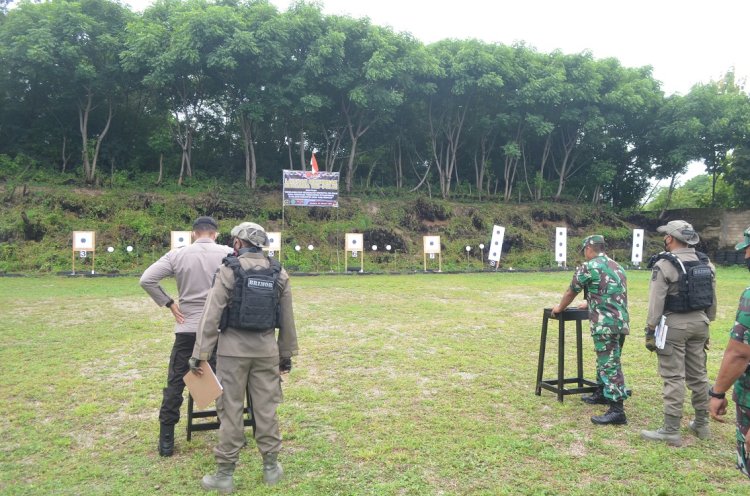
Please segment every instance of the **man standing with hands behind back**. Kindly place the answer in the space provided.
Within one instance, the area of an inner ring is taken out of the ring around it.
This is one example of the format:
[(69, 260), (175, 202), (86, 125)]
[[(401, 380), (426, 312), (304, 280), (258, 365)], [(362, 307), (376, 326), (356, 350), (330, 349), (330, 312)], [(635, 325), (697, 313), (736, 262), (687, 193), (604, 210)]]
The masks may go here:
[[(184, 388), (183, 376), (190, 370), (188, 362), (193, 350), (196, 337), (196, 332), (203, 308), (214, 274), (224, 257), (231, 253), (232, 249), (215, 243), (219, 224), (211, 217), (202, 216), (194, 220), (192, 234), (193, 244), (168, 252), (144, 271), (139, 283), (157, 305), (169, 308), (175, 319), (175, 338), (169, 362), (167, 385), (163, 390), (163, 398), (159, 416), (160, 424), (160, 435), (158, 449), (160, 456), (172, 456), (174, 448), (174, 426), (179, 420)], [(170, 276), (175, 276), (178, 294), (178, 302), (169, 296), (159, 283), (163, 279)]]
[[(730, 338), (713, 388), (709, 389), (710, 401), (709, 409), (711, 417), (719, 421), (724, 422), (720, 417), (726, 414), (727, 401), (725, 397), (727, 391), (734, 384), (733, 398), (736, 409), (736, 434), (737, 466), (744, 475), (750, 477), (750, 472), (748, 467), (750, 452), (750, 438), (747, 434), (750, 430), (750, 286), (743, 291), (740, 298), (734, 325), (730, 333)], [(744, 240), (736, 245), (736, 250), (745, 250), (745, 262), (750, 271), (750, 226), (744, 232)]]
[[(692, 393), (692, 405), (695, 411), (695, 418), (689, 425), (690, 430), (700, 439), (710, 438), (708, 411), (709, 401), (708, 393), (709, 387), (706, 369), (706, 349), (709, 336), (709, 322), (714, 320), (716, 314), (715, 269), (706, 256), (691, 247), (699, 242), (699, 236), (691, 224), (683, 220), (675, 220), (657, 228), (657, 232), (663, 233), (665, 251), (652, 258), (649, 267), (653, 267), (649, 288), (649, 303), (646, 330), (646, 348), (657, 353), (658, 371), (663, 381), (663, 405), (664, 419), (662, 427), (654, 431), (642, 430), (641, 437), (647, 440), (662, 441), (673, 446), (681, 446), (680, 430), (686, 384)], [(655, 330), (662, 320), (662, 315), (667, 326), (666, 338), (663, 349), (657, 349), (655, 342)]]
[(608, 411), (603, 415), (590, 417), (592, 422), (599, 425), (618, 425), (627, 424), (627, 419), (624, 411), (623, 402), (628, 396), (621, 364), (621, 349), (624, 338), (629, 332), (629, 316), (627, 308), (627, 282), (625, 273), (621, 266), (605, 254), (605, 241), (602, 235), (591, 235), (583, 240), (581, 248), (586, 261), (577, 268), (570, 285), (561, 298), (560, 303), (551, 310), (554, 315), (565, 310), (580, 292), (585, 289), (588, 304), (591, 332), (597, 355), (597, 382), (600, 388), (591, 396), (583, 399), (586, 403), (610, 405)]

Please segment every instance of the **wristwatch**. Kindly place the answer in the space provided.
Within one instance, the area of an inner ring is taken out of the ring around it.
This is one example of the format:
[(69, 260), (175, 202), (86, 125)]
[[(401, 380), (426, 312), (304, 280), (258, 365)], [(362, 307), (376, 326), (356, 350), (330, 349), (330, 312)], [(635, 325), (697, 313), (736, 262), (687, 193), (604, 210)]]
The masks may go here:
[(710, 397), (720, 399), (725, 399), (726, 393), (716, 393), (713, 389), (713, 387), (711, 387), (708, 393)]
[(174, 300), (172, 299), (164, 305), (166, 306), (164, 307), (170, 308), (174, 304)]

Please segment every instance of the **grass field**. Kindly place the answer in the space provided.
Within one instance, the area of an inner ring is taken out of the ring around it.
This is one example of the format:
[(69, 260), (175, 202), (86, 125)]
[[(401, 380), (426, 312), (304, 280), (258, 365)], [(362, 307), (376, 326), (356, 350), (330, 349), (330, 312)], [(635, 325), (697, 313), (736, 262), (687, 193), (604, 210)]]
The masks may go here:
[[(648, 272), (629, 272), (633, 334), (624, 347), (623, 368), (634, 396), (625, 403), (630, 425), (619, 427), (595, 427), (588, 419), (605, 408), (585, 405), (575, 395), (558, 404), (552, 393), (534, 394), (542, 309), (557, 302), (572, 273), (510, 273), (293, 277), (295, 307), (301, 352), (284, 384), (285, 403), (279, 408), (284, 445), (281, 456), (287, 479), (274, 489), (261, 485), (260, 458), (252, 442), (242, 453), (235, 477), (238, 494), (329, 495), (552, 494), (749, 494), (750, 484), (734, 467), (733, 425), (712, 423), (713, 439), (699, 442), (685, 427), (693, 414), (687, 401), (683, 423), (683, 448), (673, 448), (640, 440), (639, 430), (661, 425), (661, 382), (656, 372), (656, 357), (643, 348)], [(217, 431), (199, 432), (187, 443), (182, 420), (173, 458), (157, 456), (158, 412), (173, 335), (169, 312), (152, 304), (134, 278), (88, 278), (27, 277), (0, 279), (0, 366), (0, 494), (93, 495), (203, 494), (199, 478), (215, 468), (212, 451)], [(710, 380), (715, 379), (740, 293), (750, 280), (748, 272), (735, 268), (718, 271), (719, 310), (708, 360)], [(590, 337), (584, 336), (586, 376), (593, 379), (594, 357)], [(545, 377), (554, 375), (556, 354), (548, 351)], [(573, 364), (573, 347), (568, 345), (568, 363)], [(554, 334), (547, 346), (557, 349)]]

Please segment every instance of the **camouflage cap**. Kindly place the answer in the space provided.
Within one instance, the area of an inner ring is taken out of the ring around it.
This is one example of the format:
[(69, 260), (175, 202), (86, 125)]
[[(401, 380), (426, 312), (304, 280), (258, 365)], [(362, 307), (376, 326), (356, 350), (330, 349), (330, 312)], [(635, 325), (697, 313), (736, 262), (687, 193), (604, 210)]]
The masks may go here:
[(257, 247), (265, 247), (269, 246), (269, 239), (263, 227), (255, 223), (249, 222), (243, 222), (232, 229), (230, 233), (231, 236), (248, 242)]
[(745, 250), (749, 245), (750, 247), (750, 227), (746, 228), (744, 232), (743, 231), (744, 238), (742, 242), (736, 244), (735, 249), (738, 250)]
[(683, 220), (672, 220), (665, 225), (657, 227), (657, 231), (673, 237), (689, 245), (696, 245), (700, 240), (699, 236), (691, 224)]
[(604, 236), (596, 234), (595, 235), (591, 235), (585, 238), (584, 239), (578, 251), (583, 252), (586, 246), (598, 244), (605, 244)]

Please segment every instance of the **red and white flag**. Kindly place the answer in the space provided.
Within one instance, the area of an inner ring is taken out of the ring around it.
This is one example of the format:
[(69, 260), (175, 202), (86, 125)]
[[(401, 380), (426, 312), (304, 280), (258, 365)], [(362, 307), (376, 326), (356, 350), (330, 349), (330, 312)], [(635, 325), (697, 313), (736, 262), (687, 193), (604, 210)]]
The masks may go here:
[(318, 173), (319, 170), (316, 158), (314, 152), (313, 152), (311, 157), (310, 164), (312, 172), (317, 173)]

